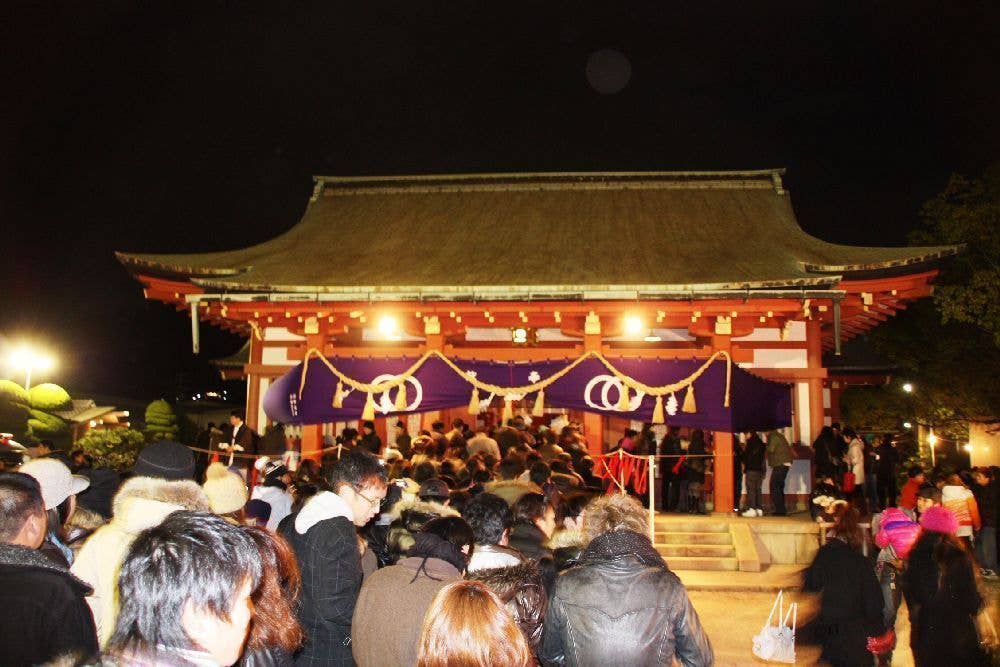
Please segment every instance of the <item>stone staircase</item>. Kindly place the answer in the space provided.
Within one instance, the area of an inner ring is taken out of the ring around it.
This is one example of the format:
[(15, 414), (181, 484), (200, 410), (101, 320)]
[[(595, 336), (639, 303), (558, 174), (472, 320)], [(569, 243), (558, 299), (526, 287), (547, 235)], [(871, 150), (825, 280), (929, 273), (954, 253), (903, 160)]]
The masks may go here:
[(661, 516), (655, 521), (654, 546), (664, 558), (672, 570), (700, 570), (737, 571), (742, 569), (728, 520), (705, 517)]

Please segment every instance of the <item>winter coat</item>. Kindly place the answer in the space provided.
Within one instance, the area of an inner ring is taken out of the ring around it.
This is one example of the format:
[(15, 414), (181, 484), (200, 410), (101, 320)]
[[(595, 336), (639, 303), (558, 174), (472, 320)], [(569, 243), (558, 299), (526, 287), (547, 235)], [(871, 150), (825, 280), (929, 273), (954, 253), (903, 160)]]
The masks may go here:
[(470, 457), (474, 456), (480, 453), (487, 455), (491, 455), (498, 460), (500, 459), (500, 450), (496, 440), (482, 433), (478, 433), (467, 442), (467, 452)]
[(382, 440), (375, 431), (362, 435), (358, 444), (361, 447), (378, 456), (382, 448)]
[(295, 553), (302, 579), (302, 586), (297, 613), (307, 639), (295, 659), (298, 667), (349, 666), (354, 664), (351, 646), (351, 625), (356, 601), (363, 581), (363, 572), (353, 515), (348, 505), (333, 492), (321, 491), (308, 500), (301, 510), (281, 523), (282, 535), (289, 543)]
[(390, 561), (394, 563), (406, 555), (415, 542), (416, 534), (430, 521), (437, 518), (460, 516), (458, 512), (450, 507), (437, 502), (416, 500), (411, 502), (403, 501), (396, 503), (386, 517), (390, 522), (387, 540)]
[(974, 492), (983, 527), (998, 527), (998, 506), (1000, 490), (1000, 486), (995, 480), (991, 480), (987, 485), (974, 487)]
[(416, 664), (421, 628), (426, 613), (438, 591), (449, 583), (461, 579), (461, 574), (452, 564), (436, 558), (406, 557), (396, 564), (379, 570), (366, 579), (361, 589), (353, 615), (351, 648), (358, 667), (411, 667)]
[(467, 576), (467, 579), (482, 581), (499, 597), (518, 625), (534, 653), (541, 642), (548, 599), (537, 564), (531, 560), (520, 564), (508, 567), (479, 570)]
[(835, 437), (829, 430), (826, 434), (822, 434), (814, 441), (813, 446), (815, 454), (815, 461), (818, 477), (834, 476), (837, 472), (838, 468), (835, 451), (836, 449)]
[(765, 444), (755, 432), (747, 441), (746, 447), (742, 454), (742, 463), (744, 464), (746, 472), (764, 472), (764, 461), (766, 450)]
[(538, 656), (543, 665), (564, 665), (585, 667), (669, 665), (675, 656), (684, 666), (707, 666), (713, 663), (712, 649), (684, 587), (678, 577), (661, 562), (659, 566), (648, 564), (637, 554), (624, 552), (609, 556), (589, 557), (589, 549), (585, 554), (585, 563), (572, 568), (560, 575), (550, 596), (543, 637)]
[(830, 539), (818, 552), (805, 574), (803, 590), (822, 593), (821, 607), (814, 626), (816, 637), (823, 647), (822, 658), (836, 665), (871, 665), (872, 657), (866, 647), (867, 637), (883, 633), (883, 595), (873, 568), (868, 560), (839, 539)]
[(556, 571), (561, 572), (576, 565), (587, 543), (582, 533), (577, 530), (563, 529), (556, 531), (548, 543), (548, 548), (552, 550)]
[(287, 490), (277, 486), (255, 486), (251, 494), (251, 499), (258, 499), (268, 503), (271, 509), (270, 515), (266, 525), (267, 529), (275, 532), (279, 523), (287, 516), (291, 513), (292, 501), (292, 496)]
[(897, 558), (907, 559), (913, 546), (918, 538), (921, 530), (919, 524), (911, 519), (901, 510), (897, 508), (888, 508), (882, 514), (879, 530), (875, 538), (876, 545), (882, 549), (891, 546)]
[(703, 440), (699, 441), (691, 440), (685, 461), (685, 477), (688, 482), (695, 483), (704, 484), (705, 480), (706, 463), (707, 459), (702, 455), (706, 454), (705, 444)]
[(523, 521), (519, 521), (511, 528), (509, 536), (509, 545), (524, 554), (526, 558), (530, 559), (539, 565), (546, 591), (550, 591), (554, 583), (556, 575), (556, 570), (552, 551), (545, 545), (548, 539), (545, 535), (535, 524)]
[(486, 492), (496, 495), (504, 499), (512, 507), (520, 497), (527, 493), (542, 493), (542, 489), (535, 484), (530, 482), (524, 482), (516, 480), (499, 480), (487, 484), (485, 488)]
[(921, 609), (933, 599), (937, 592), (939, 576), (939, 570), (934, 557), (934, 550), (941, 540), (943, 534), (933, 531), (924, 530), (911, 548), (906, 568), (903, 573), (903, 590), (912, 620)]
[(684, 453), (681, 447), (681, 442), (679, 438), (668, 434), (662, 440), (660, 444), (660, 455), (670, 455), (670, 458), (663, 459), (660, 465), (661, 475), (671, 479), (675, 476), (672, 469), (674, 465), (678, 461), (678, 457)]
[(983, 649), (974, 620), (983, 605), (983, 598), (975, 591), (975, 585), (953, 587), (945, 584), (922, 609), (914, 624), (912, 645), (915, 663), (919, 667), (934, 667), (948, 665), (967, 667), (985, 667), (991, 664), (989, 656)]
[(172, 512), (182, 510), (210, 511), (208, 501), (201, 487), (193, 481), (183, 480), (173, 481), (148, 477), (135, 477), (126, 481), (115, 496), (113, 503), (113, 517), (109, 523), (96, 530), (82, 547), (71, 568), (72, 573), (91, 586), (95, 592), (87, 599), (93, 614), (102, 647), (110, 639), (118, 612), (117, 595), (118, 571), (131, 543), (141, 531), (158, 525)]
[(0, 626), (0, 650), (3, 665), (11, 667), (48, 663), (56, 658), (71, 654), (84, 659), (95, 656), (98, 651), (96, 631), (91, 613), (85, 602), (85, 596), (91, 592), (91, 587), (67, 571), (56, 566), (37, 550), (15, 545), (0, 543), (0, 604), (5, 611), (4, 621)]
[(282, 649), (276, 648), (271, 648), (248, 650), (244, 654), (236, 664), (236, 667), (294, 667), (294, 656)]
[(900, 457), (896, 448), (888, 444), (881, 444), (876, 448), (875, 452), (878, 457), (877, 466), (877, 475), (878, 479), (887, 481), (895, 485), (897, 469)]
[(785, 436), (780, 432), (775, 430), (770, 432), (768, 436), (766, 448), (766, 457), (768, 465), (773, 468), (782, 465), (788, 464), (792, 462), (793, 456), (791, 448)]
[(974, 530), (978, 531), (982, 524), (975, 497), (971, 491), (964, 486), (952, 485), (947, 485), (942, 488), (942, 505), (954, 514), (959, 523), (959, 528), (956, 535), (968, 537), (972, 536)]
[(856, 438), (849, 443), (847, 454), (847, 462), (849, 471), (853, 473), (855, 477), (855, 484), (859, 486), (863, 484), (865, 479), (865, 462), (864, 445), (860, 439)]
[(527, 558), (521, 553), (513, 548), (497, 545), (489, 545), (476, 543), (466, 571), (471, 573), (478, 570), (512, 566), (523, 562)]

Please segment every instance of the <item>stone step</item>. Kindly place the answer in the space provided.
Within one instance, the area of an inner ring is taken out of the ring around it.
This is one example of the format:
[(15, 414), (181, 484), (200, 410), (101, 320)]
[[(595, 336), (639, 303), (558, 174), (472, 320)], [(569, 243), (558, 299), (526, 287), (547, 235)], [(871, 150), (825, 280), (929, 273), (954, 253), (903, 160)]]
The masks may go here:
[(661, 521), (657, 520), (654, 525), (656, 532), (711, 532), (724, 533), (729, 531), (729, 527), (728, 522), (721, 521), (717, 522), (712, 521), (682, 520)]
[(739, 567), (738, 559), (734, 557), (726, 558), (704, 557), (670, 556), (661, 552), (671, 570), (703, 570), (726, 571), (738, 571)]
[(675, 557), (729, 558), (736, 558), (736, 551), (734, 546), (730, 545), (700, 545), (678, 544), (657, 544), (654, 545), (661, 554), (668, 558)]
[(675, 544), (698, 545), (704, 544), (717, 545), (731, 545), (732, 539), (729, 532), (665, 532), (657, 531), (654, 535), (654, 543), (659, 544)]

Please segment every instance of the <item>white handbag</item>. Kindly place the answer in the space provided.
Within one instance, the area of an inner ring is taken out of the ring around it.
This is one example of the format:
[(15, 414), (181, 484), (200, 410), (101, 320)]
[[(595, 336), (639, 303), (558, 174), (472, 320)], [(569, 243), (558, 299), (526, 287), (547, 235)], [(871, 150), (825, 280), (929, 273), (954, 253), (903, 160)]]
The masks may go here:
[[(783, 604), (783, 591), (779, 591), (777, 595), (767, 620), (760, 633), (753, 637), (753, 654), (757, 657), (768, 661), (795, 664), (795, 636), (797, 616), (797, 603), (790, 603), (786, 611)], [(777, 610), (777, 625), (772, 624)], [(787, 624), (791, 616), (791, 625)]]

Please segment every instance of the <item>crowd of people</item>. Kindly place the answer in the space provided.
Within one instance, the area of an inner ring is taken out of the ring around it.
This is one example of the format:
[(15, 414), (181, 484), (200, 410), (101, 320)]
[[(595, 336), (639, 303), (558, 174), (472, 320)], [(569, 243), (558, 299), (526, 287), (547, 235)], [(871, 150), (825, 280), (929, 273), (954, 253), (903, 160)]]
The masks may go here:
[(0, 631), (4, 665), (374, 665), (612, 665), (713, 664), (712, 647), (683, 585), (649, 541), (646, 509), (631, 495), (605, 494), (576, 423), (559, 430), (533, 432), (514, 419), (492, 433), (456, 422), (409, 438), (400, 422), (393, 447), (383, 445), (370, 422), (345, 435), (332, 456), (302, 461), (294, 472), (280, 459), (259, 459), (252, 468), (220, 460), (199, 466), (190, 448), (166, 440), (147, 445), (115, 489), (104, 488), (85, 457), (41, 456), (0, 475), (0, 600), (10, 612)]
[[(4, 665), (394, 665), (612, 665), (713, 664), (713, 650), (685, 588), (649, 540), (646, 510), (632, 494), (607, 493), (576, 422), (558, 430), (530, 429), (520, 416), (495, 429), (440, 423), (412, 438), (400, 421), (387, 447), (370, 421), (345, 430), (319, 461), (303, 460), (292, 471), (279, 443), (269, 449), (279, 456), (214, 460), (176, 442), (147, 444), (127, 473), (94, 468), (86, 454), (40, 448), (15, 470), (0, 473), (0, 595), (11, 621), (0, 626)], [(813, 446), (816, 475), (811, 510), (829, 529), (828, 539), (805, 574), (804, 589), (822, 593), (819, 615), (800, 632), (802, 640), (822, 644), (823, 659), (834, 665), (889, 664), (897, 610), (905, 599), (909, 611), (912, 649), (917, 665), (987, 664), (980, 623), (984, 604), (978, 580), (996, 576), (997, 486), (993, 469), (931, 478), (915, 466), (897, 494), (898, 453), (888, 436), (873, 448), (850, 430), (827, 427)], [(630, 453), (667, 453), (661, 496), (664, 509), (703, 513), (702, 488), (711, 459), (704, 432), (669, 429), (658, 443), (649, 428), (626, 432), (617, 446)], [(747, 490), (745, 516), (762, 514), (761, 483), (770, 468), (773, 513), (787, 512), (775, 485), (783, 486), (793, 453), (780, 431), (744, 434), (733, 453)], [(207, 449), (233, 453), (257, 449), (253, 435), (236, 415), (228, 434)], [(876, 549), (866, 556), (861, 522), (871, 522)]]

